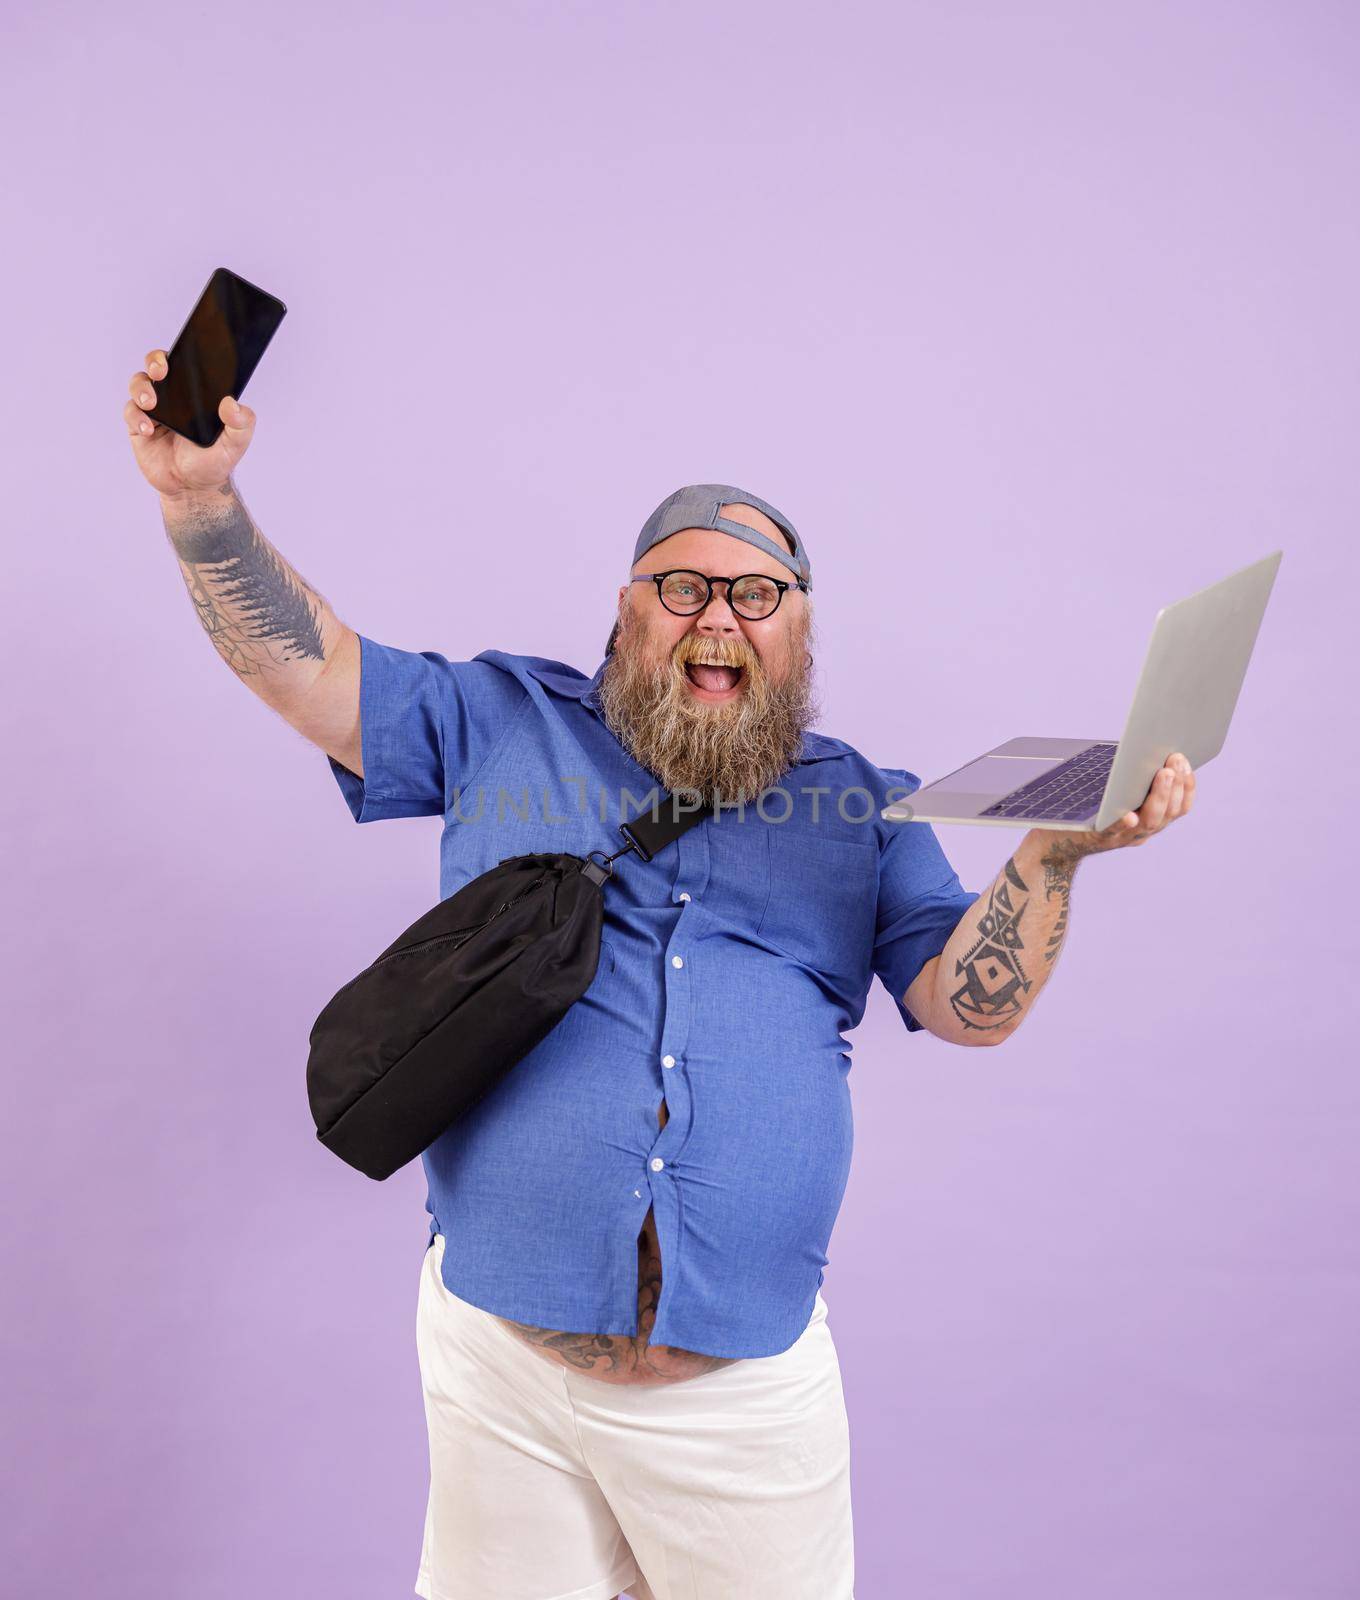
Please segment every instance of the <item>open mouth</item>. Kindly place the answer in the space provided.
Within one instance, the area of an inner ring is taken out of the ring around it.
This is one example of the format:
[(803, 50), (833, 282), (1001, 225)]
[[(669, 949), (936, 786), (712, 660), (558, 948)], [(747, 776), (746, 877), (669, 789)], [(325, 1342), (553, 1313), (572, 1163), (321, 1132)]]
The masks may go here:
[(690, 682), (702, 689), (715, 693), (727, 692), (735, 688), (743, 679), (745, 669), (741, 667), (686, 661), (683, 668)]

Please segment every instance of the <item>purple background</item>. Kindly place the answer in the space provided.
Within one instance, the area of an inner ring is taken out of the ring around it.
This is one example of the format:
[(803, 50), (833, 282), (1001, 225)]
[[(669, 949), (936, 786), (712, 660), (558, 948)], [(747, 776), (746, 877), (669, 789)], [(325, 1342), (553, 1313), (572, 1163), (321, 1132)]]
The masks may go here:
[[(1023, 1031), (1000, 1051), (965, 1051), (904, 1030), (880, 987), (854, 1043), (857, 1155), (825, 1285), (851, 1413), (860, 1600), (1340, 1600), (1360, 1590), (1355, 1513), (1360, 1099), (1353, 1062), (1354, 672), (1360, 25), (1346, 4), (571, 6), (109, 8), (86, 4), (9, 15), (4, 43), (10, 234), (6, 376), (6, 1025), (4, 1590), (15, 1595), (403, 1597), (412, 1590), (428, 1477), (413, 1321), (426, 1222), (419, 1164), (375, 1186), (316, 1143), (302, 1076), (310, 1021), (335, 988), (437, 895), (437, 819), (355, 828), (321, 756), (237, 682), (203, 638), (119, 415), (147, 349), (171, 342), (213, 267), (230, 265), (291, 307), (247, 395), (261, 420), (238, 483), (263, 531), (354, 627), (387, 643), (465, 658), (491, 646), (596, 665), (641, 519), (683, 481), (733, 480), (783, 507), (807, 536), (817, 588), (824, 729), (929, 780), (1016, 733), (1117, 737), (1157, 608), (1282, 545), (1286, 555), (1225, 751), (1203, 774), (1194, 814), (1150, 845), (1082, 865), (1062, 964)], [(984, 890), (1020, 834), (953, 827), (940, 835), (966, 886)], [(533, 583), (561, 562), (575, 599), (555, 606)]]

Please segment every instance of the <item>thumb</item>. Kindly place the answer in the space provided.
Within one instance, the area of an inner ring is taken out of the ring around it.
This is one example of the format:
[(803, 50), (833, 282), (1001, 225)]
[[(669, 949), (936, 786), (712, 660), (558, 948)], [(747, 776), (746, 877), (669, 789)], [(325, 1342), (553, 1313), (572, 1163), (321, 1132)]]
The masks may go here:
[(249, 430), (255, 419), (254, 413), (247, 407), (237, 402), (233, 396), (226, 395), (219, 404), (219, 415), (228, 429), (240, 432)]

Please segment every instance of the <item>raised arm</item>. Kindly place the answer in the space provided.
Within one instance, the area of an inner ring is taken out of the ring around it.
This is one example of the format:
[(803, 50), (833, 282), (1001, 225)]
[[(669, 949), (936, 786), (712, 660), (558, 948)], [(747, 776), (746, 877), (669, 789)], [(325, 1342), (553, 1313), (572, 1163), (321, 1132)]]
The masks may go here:
[(326, 598), (302, 577), (263, 535), (231, 481), (216, 491), (160, 498), (165, 529), (199, 619), (219, 655), (247, 686), (302, 734), (359, 777), (363, 776), (359, 726), (360, 649), (356, 632), (338, 618)]
[(242, 681), (304, 736), (358, 776), (363, 776), (359, 713), (360, 651), (356, 632), (339, 620), (329, 602), (270, 545), (245, 507), (231, 475), (254, 437), (255, 413), (226, 395), (217, 409), (225, 427), (213, 445), (204, 449), (145, 415), (155, 404), (155, 384), (169, 372), (165, 350), (150, 351), (144, 368), (132, 376), (124, 415), (138, 467), (159, 496), (165, 529), (199, 619), (219, 655)]

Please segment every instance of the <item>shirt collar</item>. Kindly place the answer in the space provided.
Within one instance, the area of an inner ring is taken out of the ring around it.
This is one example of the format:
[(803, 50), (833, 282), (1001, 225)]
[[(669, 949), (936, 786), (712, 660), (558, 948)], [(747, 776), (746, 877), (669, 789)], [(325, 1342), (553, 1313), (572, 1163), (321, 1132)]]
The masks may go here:
[[(604, 657), (589, 678), (580, 672), (557, 663), (530, 670), (530, 675), (554, 692), (579, 701), (601, 716), (598, 693), (608, 658)], [(849, 752), (849, 747), (841, 741), (815, 732), (808, 731), (803, 734), (800, 764), (839, 757)]]
[(542, 667), (528, 669), (529, 675), (557, 694), (579, 700), (599, 713), (598, 691), (605, 667), (606, 657), (595, 670), (594, 674), (588, 678), (578, 671), (558, 663), (549, 663)]

